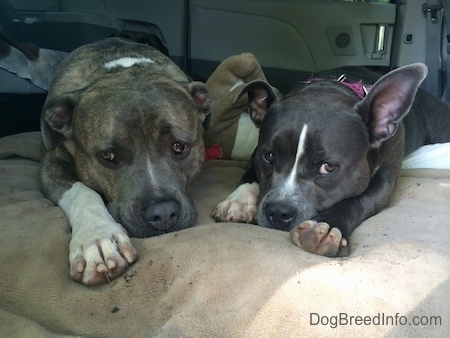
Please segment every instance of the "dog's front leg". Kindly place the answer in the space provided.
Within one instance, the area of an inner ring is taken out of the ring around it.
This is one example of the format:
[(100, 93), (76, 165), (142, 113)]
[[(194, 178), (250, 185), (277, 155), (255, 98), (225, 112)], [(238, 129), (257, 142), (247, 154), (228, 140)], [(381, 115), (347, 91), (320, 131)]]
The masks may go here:
[(70, 154), (62, 147), (46, 154), (42, 160), (41, 178), (41, 185), (45, 195), (62, 208), (67, 217), (72, 230), (72, 236), (69, 249), (70, 275), (75, 280), (90, 285), (96, 285), (105, 283), (123, 274), (127, 269), (129, 265), (138, 259), (138, 255), (123, 227), (113, 219), (99, 194), (82, 183), (76, 180), (76, 175)]
[(69, 256), (71, 275), (74, 280), (90, 285), (102, 284), (116, 278), (124, 273), (130, 264), (137, 260), (138, 255), (122, 225), (116, 222), (110, 214), (99, 194), (85, 185), (81, 182), (75, 182), (69, 190), (65, 192), (59, 202), (59, 206), (63, 209), (68, 218), (72, 228), (72, 237), (70, 243), (70, 252)]
[(379, 212), (387, 202), (395, 187), (399, 173), (398, 167), (394, 166), (386, 166), (379, 169), (372, 178), (368, 187), (363, 194), (342, 201), (315, 216), (310, 220), (304, 221), (290, 231), (291, 242), (307, 251), (330, 257), (339, 256), (346, 256), (349, 254), (348, 239), (355, 228), (360, 225), (363, 221)]

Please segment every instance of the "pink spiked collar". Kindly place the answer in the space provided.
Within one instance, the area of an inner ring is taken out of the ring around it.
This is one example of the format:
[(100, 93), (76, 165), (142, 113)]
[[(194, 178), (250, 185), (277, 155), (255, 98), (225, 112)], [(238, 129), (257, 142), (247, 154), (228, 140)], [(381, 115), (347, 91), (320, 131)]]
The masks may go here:
[[(347, 82), (345, 82), (346, 78), (346, 74), (342, 74), (336, 79), (334, 81), (338, 82), (350, 89), (361, 99), (362, 99), (366, 96), (369, 91), (371, 87), (371, 85), (364, 85), (362, 81), (362, 80), (353, 83)], [(302, 83), (310, 83), (316, 81), (323, 80), (323, 79), (311, 77), (306, 81)]]

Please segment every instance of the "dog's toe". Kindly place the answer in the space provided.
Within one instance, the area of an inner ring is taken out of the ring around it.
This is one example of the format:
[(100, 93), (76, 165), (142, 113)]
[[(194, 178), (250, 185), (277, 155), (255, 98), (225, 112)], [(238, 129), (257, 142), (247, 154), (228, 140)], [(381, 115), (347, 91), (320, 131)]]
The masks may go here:
[(127, 244), (123, 244), (119, 247), (121, 255), (123, 256), (128, 263), (129, 264), (131, 264), (138, 260), (138, 253), (131, 243)]
[(328, 224), (324, 222), (319, 223), (312, 220), (308, 220), (299, 225), (290, 232), (290, 240), (296, 245), (303, 248), (306, 251), (318, 254), (323, 256), (332, 257), (348, 254), (347, 242), (344, 238), (343, 240), (341, 231), (337, 228), (332, 228), (331, 231)]
[(317, 254), (329, 257), (334, 257), (338, 253), (342, 239), (342, 235), (340, 230), (336, 228), (332, 228), (328, 233), (322, 240), (315, 252)]
[(81, 255), (78, 255), (71, 263), (71, 271), (70, 273), (73, 280), (80, 282), (82, 282), (83, 278), (83, 274), (85, 270), (86, 265), (86, 261), (84, 259)]
[(302, 223), (295, 228), (290, 232), (290, 236), (293, 243), (309, 252), (316, 252), (321, 242), (328, 232), (330, 226), (326, 223), (318, 223), (314, 221), (310, 220)]

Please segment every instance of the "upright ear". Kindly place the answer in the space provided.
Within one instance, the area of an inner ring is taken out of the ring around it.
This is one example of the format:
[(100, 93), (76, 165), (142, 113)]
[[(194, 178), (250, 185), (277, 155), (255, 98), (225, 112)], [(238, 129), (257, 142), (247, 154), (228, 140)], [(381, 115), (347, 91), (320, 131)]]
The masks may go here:
[(424, 64), (416, 63), (393, 70), (379, 79), (371, 88), (366, 97), (354, 107), (364, 119), (369, 131), (370, 139), (370, 144), (375, 148), (379, 147), (383, 142), (395, 135), (399, 124), (409, 111), (412, 105), (419, 87), (421, 83), (427, 75), (427, 68)]
[(198, 81), (194, 81), (188, 84), (188, 89), (200, 113), (200, 118), (203, 124), (204, 128), (208, 130), (211, 124), (212, 119), (211, 117), (212, 105), (210, 97), (208, 90), (206, 86), (203, 82)]
[(271, 85), (266, 82), (262, 80), (255, 80), (246, 84), (241, 90), (234, 101), (235, 102), (240, 99), (243, 95), (247, 94), (248, 98), (249, 110), (250, 116), (254, 124), (259, 128), (262, 122), (266, 115), (271, 104), (281, 96), (276, 88), (272, 87)]
[(42, 138), (45, 148), (49, 150), (55, 149), (59, 143), (71, 137), (72, 133), (72, 119), (76, 101), (74, 95), (65, 95), (67, 96), (56, 98), (50, 98), (45, 103), (41, 115), (41, 128)]

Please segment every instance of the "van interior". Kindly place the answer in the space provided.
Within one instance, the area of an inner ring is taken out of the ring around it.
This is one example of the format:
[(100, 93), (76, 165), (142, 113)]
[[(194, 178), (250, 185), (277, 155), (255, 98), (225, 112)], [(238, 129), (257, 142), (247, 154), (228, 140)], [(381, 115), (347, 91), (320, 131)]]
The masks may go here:
[[(207, 79), (221, 61), (231, 55), (247, 52), (253, 53), (260, 63), (270, 83), (284, 92), (315, 72), (346, 66), (366, 66), (381, 72), (415, 62), (427, 63), (429, 74), (423, 86), (438, 97), (447, 102), (446, 86), (447, 62), (447, 33), (443, 8), (445, 1), (404, 0), (400, 1), (270, 0), (136, 0), (131, 3), (119, 0), (0, 0), (0, 28), (5, 35), (16, 41), (31, 42), (43, 49), (70, 52), (81, 45), (101, 39), (125, 30), (149, 33), (157, 36), (168, 51), (170, 57), (187, 73), (200, 79)], [(39, 112), (47, 91), (36, 86), (0, 67), (0, 103), (9, 108), (1, 117), (0, 136), (22, 131), (39, 129)]]

